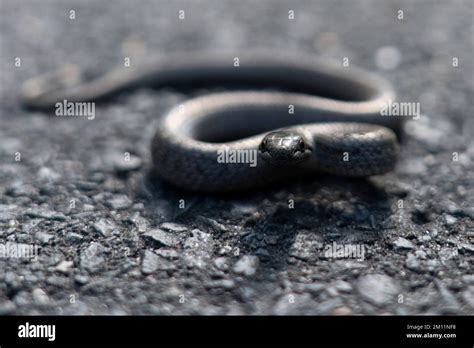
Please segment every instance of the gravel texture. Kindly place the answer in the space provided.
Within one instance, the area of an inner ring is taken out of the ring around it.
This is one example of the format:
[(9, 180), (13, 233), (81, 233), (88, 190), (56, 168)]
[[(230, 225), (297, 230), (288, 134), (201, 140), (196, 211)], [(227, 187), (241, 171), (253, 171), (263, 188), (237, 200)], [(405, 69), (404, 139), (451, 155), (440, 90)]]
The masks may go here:
[[(0, 314), (337, 314), (474, 314), (474, 217), (473, 64), (474, 4), (471, 0), (438, 1), (267, 1), (32, 1), (0, 0), (1, 105), (0, 112), (0, 251), (32, 245), (39, 247), (36, 258), (6, 257), (0, 253)], [(281, 51), (300, 51), (334, 59), (378, 71), (393, 82), (402, 101), (421, 102), (422, 117), (407, 123), (399, 164), (395, 172), (368, 180), (352, 180), (323, 176), (291, 182), (263, 191), (227, 196), (196, 195), (176, 190), (147, 175), (150, 164), (149, 144), (160, 113), (195, 94), (171, 89), (134, 91), (106, 104), (97, 104), (95, 119), (54, 117), (21, 109), (16, 101), (22, 80), (69, 63), (79, 64), (93, 76), (123, 62), (125, 56), (136, 62), (142, 55), (155, 52), (231, 49), (235, 51), (266, 47)], [(327, 252), (348, 245), (359, 247), (357, 256)], [(185, 20), (178, 20), (179, 10), (185, 10)], [(295, 20), (288, 20), (289, 10), (295, 11)], [(15, 57), (21, 57), (21, 66), (14, 67)], [(76, 19), (69, 19), (70, 10), (76, 10)], [(403, 20), (397, 19), (398, 10), (403, 10)]]

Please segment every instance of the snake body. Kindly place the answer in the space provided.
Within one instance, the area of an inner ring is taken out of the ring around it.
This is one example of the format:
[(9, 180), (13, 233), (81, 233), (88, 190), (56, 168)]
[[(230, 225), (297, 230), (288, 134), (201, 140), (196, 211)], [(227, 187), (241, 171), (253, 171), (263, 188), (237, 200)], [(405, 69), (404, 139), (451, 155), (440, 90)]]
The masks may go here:
[[(197, 191), (218, 192), (255, 188), (304, 173), (319, 171), (345, 176), (362, 177), (386, 173), (392, 169), (397, 159), (398, 145), (396, 133), (401, 130), (401, 121), (396, 117), (380, 116), (382, 104), (394, 99), (395, 95), (389, 83), (376, 75), (353, 67), (345, 68), (309, 57), (263, 54), (245, 54), (236, 56), (228, 54), (183, 54), (175, 56), (153, 58), (133, 68), (118, 68), (92, 81), (82, 82), (74, 68), (69, 67), (61, 71), (34, 78), (25, 83), (22, 94), (23, 104), (33, 108), (49, 108), (64, 100), (75, 102), (97, 101), (115, 95), (119, 92), (138, 87), (162, 87), (170, 85), (190, 86), (229, 83), (254, 87), (254, 91), (239, 91), (214, 93), (192, 99), (168, 111), (160, 121), (151, 145), (154, 172), (167, 181), (181, 188)], [(280, 89), (270, 91), (268, 87)]]

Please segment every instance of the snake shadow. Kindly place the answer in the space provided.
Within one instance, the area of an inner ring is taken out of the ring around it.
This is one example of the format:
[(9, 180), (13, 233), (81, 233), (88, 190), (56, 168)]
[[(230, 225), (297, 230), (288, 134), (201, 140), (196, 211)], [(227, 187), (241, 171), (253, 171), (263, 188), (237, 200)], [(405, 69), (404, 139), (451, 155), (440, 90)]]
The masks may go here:
[(148, 201), (147, 212), (158, 221), (170, 221), (180, 223), (212, 233), (216, 242), (216, 253), (225, 245), (230, 245), (234, 251), (237, 247), (240, 255), (257, 255), (267, 276), (286, 268), (290, 263), (299, 262), (316, 264), (322, 259), (325, 246), (335, 243), (342, 245), (360, 245), (369, 246), (375, 242), (382, 239), (389, 223), (389, 217), (393, 214), (390, 202), (390, 197), (383, 188), (374, 183), (369, 179), (346, 178), (322, 174), (316, 176), (295, 178), (288, 182), (257, 190), (220, 194), (191, 193), (171, 186), (149, 172), (145, 177), (143, 188)]

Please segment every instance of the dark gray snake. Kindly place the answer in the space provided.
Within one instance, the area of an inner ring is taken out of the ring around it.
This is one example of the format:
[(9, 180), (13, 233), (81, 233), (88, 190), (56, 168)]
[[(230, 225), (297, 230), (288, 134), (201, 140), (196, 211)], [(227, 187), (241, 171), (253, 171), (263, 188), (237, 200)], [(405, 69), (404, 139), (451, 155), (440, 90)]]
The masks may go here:
[(96, 101), (115, 95), (121, 91), (138, 87), (161, 87), (171, 85), (190, 87), (229, 83), (247, 89), (250, 85), (254, 91), (239, 91), (215, 93), (192, 99), (172, 109), (162, 118), (152, 142), (153, 170), (168, 182), (185, 189), (213, 192), (232, 191), (257, 187), (304, 173), (320, 171), (343, 176), (362, 177), (386, 173), (393, 168), (397, 158), (398, 146), (396, 134), (401, 128), (400, 118), (379, 115), (382, 104), (394, 99), (394, 92), (387, 82), (374, 74), (355, 68), (338, 66), (307, 57), (264, 54), (217, 55), (207, 54), (185, 54), (154, 58), (133, 67), (121, 67), (92, 81), (84, 82), (78, 80), (75, 69), (68, 68), (34, 78), (25, 83), (22, 94), (23, 104), (33, 108), (52, 108), (57, 101), (79, 102)]

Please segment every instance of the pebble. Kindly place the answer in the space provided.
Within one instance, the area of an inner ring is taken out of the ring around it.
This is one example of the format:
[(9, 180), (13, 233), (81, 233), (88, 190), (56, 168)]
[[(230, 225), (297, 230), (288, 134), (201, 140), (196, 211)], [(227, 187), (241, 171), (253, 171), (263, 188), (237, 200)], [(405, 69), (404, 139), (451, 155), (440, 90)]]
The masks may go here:
[(150, 230), (143, 234), (144, 238), (153, 242), (161, 246), (174, 247), (180, 244), (180, 239), (173, 234), (171, 233), (166, 232), (160, 229), (152, 229), (154, 230)]
[(444, 216), (445, 220), (445, 225), (449, 227), (455, 225), (458, 219), (451, 215), (447, 214)]
[(236, 263), (233, 268), (233, 271), (238, 274), (241, 274), (247, 276), (251, 276), (255, 275), (259, 266), (259, 259), (257, 256), (245, 255), (239, 259)]
[(176, 250), (172, 249), (159, 249), (155, 251), (156, 254), (164, 258), (169, 259), (177, 259), (179, 256), (178, 252)]
[(38, 288), (37, 288), (32, 291), (32, 295), (34, 302), (38, 305), (48, 305), (50, 302), (48, 295), (42, 289)]
[(39, 242), (43, 244), (47, 244), (53, 237), (54, 239), (54, 235), (43, 232), (37, 232), (35, 235), (35, 239)]
[(65, 261), (61, 261), (54, 269), (55, 270), (62, 273), (69, 273), (70, 270), (74, 263), (73, 261), (69, 261), (63, 260)]
[(349, 283), (343, 280), (337, 280), (333, 285), (338, 291), (345, 292), (347, 293), (352, 291), (353, 289), (352, 285)]
[(37, 174), (37, 178), (41, 181), (54, 182), (61, 178), (61, 177), (62, 176), (52, 169), (47, 167), (42, 167), (38, 170)]
[(85, 275), (79, 275), (81, 274), (74, 276), (74, 281), (79, 284), (83, 285), (88, 283), (90, 279), (89, 276)]
[(198, 229), (191, 230), (191, 236), (186, 239), (184, 246), (183, 260), (187, 267), (195, 267), (201, 269), (205, 268), (210, 260), (212, 255), (212, 251), (214, 248), (214, 240), (211, 234), (203, 232)]
[(413, 271), (417, 272), (421, 271), (421, 264), (418, 258), (413, 254), (408, 254), (405, 261), (405, 266), (409, 269)]
[(462, 276), (462, 281), (467, 284), (474, 284), (474, 274), (467, 274)]
[(142, 260), (142, 264), (141, 269), (142, 273), (147, 274), (154, 273), (157, 269), (158, 271), (158, 265), (160, 257), (151, 251), (147, 250), (145, 250)]
[(222, 279), (220, 280), (215, 280), (206, 282), (205, 285), (206, 288), (221, 288), (226, 290), (230, 290), (234, 288), (235, 288), (235, 283), (233, 280), (229, 279)]
[(459, 245), (459, 249), (460, 249), (467, 253), (474, 254), (474, 245), (472, 244), (467, 243), (463, 243)]
[(169, 222), (165, 222), (160, 225), (161, 228), (168, 231), (180, 233), (181, 232), (187, 231), (188, 228), (186, 226), (175, 223)]
[(19, 197), (33, 197), (37, 195), (38, 195), (38, 189), (33, 186), (28, 184), (24, 184), (20, 182), (16, 182), (6, 190), (5, 194), (14, 197), (18, 198)]
[(302, 295), (294, 294), (285, 294), (279, 299), (273, 307), (273, 314), (278, 315), (292, 315), (311, 314), (315, 312), (315, 307), (318, 305), (312, 299), (310, 294), (300, 294)]
[(376, 64), (379, 69), (389, 70), (393, 70), (398, 67), (402, 59), (402, 56), (400, 51), (397, 47), (393, 46), (383, 46), (378, 48), (375, 55), (375, 60)]
[(36, 208), (38, 209), (28, 209), (24, 214), (24, 215), (35, 218), (40, 218), (49, 220), (66, 221), (67, 219), (65, 215), (64, 214), (53, 211), (40, 208)]
[(121, 210), (126, 209), (132, 206), (133, 203), (127, 195), (123, 194), (119, 194), (115, 195), (106, 201), (106, 205), (110, 208), (114, 210)]
[(226, 257), (219, 257), (214, 260), (214, 265), (215, 265), (217, 269), (225, 271), (226, 269), (227, 271), (229, 267), (228, 260)]
[(224, 225), (213, 219), (202, 216), (200, 216), (198, 217), (198, 221), (199, 221), (206, 225), (206, 227), (210, 227), (214, 232), (219, 233), (225, 232), (227, 231), (227, 227)]
[(414, 248), (414, 244), (410, 241), (402, 237), (398, 237), (395, 241), (392, 242), (392, 244), (395, 250), (409, 250)]
[(301, 288), (301, 292), (308, 292), (314, 295), (316, 295), (320, 293), (327, 287), (326, 284), (322, 283), (310, 283), (308, 284), (303, 284)]
[(316, 256), (319, 250), (323, 248), (323, 243), (322, 245), (321, 239), (318, 235), (310, 233), (304, 233), (302, 232), (297, 234), (291, 247), (290, 246), (289, 255), (296, 258), (307, 261)]
[(394, 297), (398, 294), (400, 290), (398, 285), (391, 277), (381, 274), (371, 274), (362, 276), (358, 279), (356, 287), (359, 293), (364, 299), (373, 304), (379, 306), (386, 305), (394, 301)]
[(66, 241), (72, 244), (79, 243), (83, 240), (83, 236), (79, 234), (72, 232), (68, 233), (67, 233), (66, 237)]
[(7, 301), (0, 303), (0, 314), (1, 316), (8, 315), (14, 313), (15, 313), (16, 307), (15, 303), (11, 301), (7, 300)]
[(80, 266), (81, 268), (91, 272), (96, 272), (101, 268), (105, 261), (104, 255), (106, 248), (97, 242), (92, 242), (87, 248), (82, 250), (80, 254)]
[(132, 154), (131, 153), (129, 157), (125, 157), (123, 153), (119, 153), (110, 155), (110, 159), (113, 167), (116, 171), (120, 173), (124, 173), (137, 170), (142, 166), (142, 162), (141, 158), (137, 156)]
[(332, 298), (319, 303), (317, 305), (315, 308), (314, 312), (319, 314), (322, 315), (327, 315), (332, 314), (335, 310), (343, 305), (341, 298), (337, 297), (336, 298)]
[(92, 228), (102, 236), (107, 237), (111, 236), (114, 231), (117, 227), (115, 224), (108, 220), (104, 219), (100, 219), (99, 221), (93, 224)]

